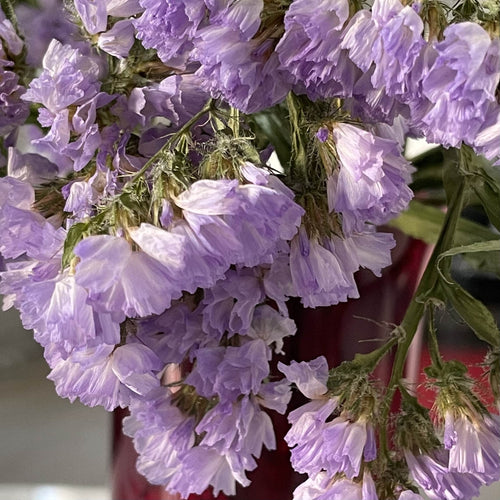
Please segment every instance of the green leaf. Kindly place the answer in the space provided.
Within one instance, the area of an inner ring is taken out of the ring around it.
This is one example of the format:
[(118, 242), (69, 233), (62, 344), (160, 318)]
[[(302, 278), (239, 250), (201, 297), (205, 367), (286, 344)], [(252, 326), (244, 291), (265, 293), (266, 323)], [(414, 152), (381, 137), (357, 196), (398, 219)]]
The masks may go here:
[(441, 278), (440, 283), (440, 287), (443, 291), (445, 296), (457, 312), (481, 340), (486, 342), (495, 347), (500, 347), (500, 332), (493, 316), (487, 307), (480, 301), (476, 299), (452, 279), (448, 271), (448, 265), (443, 269), (443, 262), (448, 264), (453, 256), (460, 254), (470, 254), (484, 252), (496, 252), (500, 251), (500, 240), (479, 242), (459, 247), (454, 247), (440, 254), (436, 262), (436, 266)]
[(493, 240), (473, 243), (473, 244), (456, 247), (452, 248), (447, 251), (439, 255), (438, 261), (438, 265), (441, 260), (446, 257), (450, 257), (455, 255), (469, 253), (485, 252), (500, 251), (500, 239), (496, 239), (498, 240)]
[[(425, 205), (415, 200), (410, 203), (409, 209), (403, 213), (396, 219), (390, 222), (390, 225), (402, 231), (410, 236), (421, 240), (429, 244), (435, 244), (445, 218), (445, 213), (436, 207)], [(459, 220), (454, 242), (456, 246), (465, 245), (469, 245), (480, 242), (487, 241), (500, 241), (500, 236), (486, 227), (469, 220), (463, 218)], [(475, 253), (466, 253), (464, 256), (471, 265), (480, 270), (491, 272), (500, 276), (500, 255), (494, 255), (487, 253), (493, 250), (481, 251), (477, 250)]]
[(441, 261), (446, 257), (451, 257), (455, 255), (462, 254), (470, 261), (474, 262), (474, 257), (478, 263), (481, 259), (485, 264), (477, 267), (483, 270), (489, 270), (500, 276), (500, 239), (495, 240), (483, 241), (457, 247), (455, 247), (440, 255), (437, 261), (437, 268), (441, 275)]
[(273, 146), (282, 166), (286, 168), (290, 160), (291, 150), (291, 146), (290, 133), (287, 115), (284, 109), (279, 106), (254, 114), (249, 117), (253, 123), (253, 129), (256, 134), (257, 138), (261, 143), (264, 148), (270, 142)]
[(478, 155), (469, 146), (463, 146), (461, 150), (462, 160), (460, 164), (460, 171), (465, 177), (471, 191), (482, 205), (491, 222), (496, 228), (500, 230), (500, 170), (483, 157)]
[[(430, 244), (436, 243), (440, 230), (445, 218), (445, 214), (441, 209), (431, 206), (426, 205), (418, 201), (414, 200), (410, 202), (408, 210), (404, 212), (397, 218), (391, 221), (390, 225), (399, 229), (409, 235)], [(479, 241), (500, 240), (500, 236), (486, 227), (472, 221), (461, 218), (458, 223), (457, 232), (455, 236), (455, 242), (460, 245), (467, 245)]]
[(473, 184), (473, 189), (480, 201), (490, 221), (496, 228), (500, 230), (500, 188), (491, 178), (486, 178), (481, 182), (477, 182)]
[(461, 317), (475, 333), (478, 338), (497, 348), (500, 347), (500, 332), (493, 316), (487, 307), (480, 301), (476, 299), (458, 284), (447, 277), (446, 280), (441, 280), (440, 284), (447, 298), (452, 306)]
[(63, 269), (69, 266), (74, 256), (73, 252), (74, 248), (79, 241), (83, 238), (83, 234), (89, 229), (90, 222), (81, 222), (73, 225), (69, 230), (65, 240), (64, 245), (62, 260), (62, 265)]

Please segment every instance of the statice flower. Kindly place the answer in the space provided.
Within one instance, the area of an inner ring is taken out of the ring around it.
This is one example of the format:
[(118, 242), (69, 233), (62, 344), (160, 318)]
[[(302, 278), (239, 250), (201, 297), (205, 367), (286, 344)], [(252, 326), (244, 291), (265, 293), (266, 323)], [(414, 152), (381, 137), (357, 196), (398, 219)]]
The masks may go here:
[[(200, 252), (199, 256), (193, 255), (193, 262), (200, 258), (207, 262), (212, 261), (213, 270), (204, 274), (204, 282), (195, 281), (196, 286), (207, 287), (214, 285), (213, 277), (218, 279), (232, 264), (252, 267), (263, 263), (272, 264), (273, 254), (279, 250), (282, 241), (291, 239), (296, 232), (303, 212), (302, 208), (293, 201), (288, 191), (284, 191), (276, 178), (269, 176), (268, 185), (250, 183), (240, 183), (236, 180), (201, 180), (192, 184), (189, 189), (180, 193), (174, 200), (175, 205), (182, 210), (183, 219), (171, 220), (171, 231), (185, 235), (191, 242), (193, 252)], [(247, 165), (248, 169), (259, 169), (252, 165)]]
[(235, 401), (241, 395), (257, 394), (263, 381), (269, 374), (269, 366), (266, 345), (262, 340), (254, 340), (245, 343), (241, 346), (217, 347), (206, 347), (198, 349), (196, 353), (196, 366), (186, 379), (187, 383), (195, 387), (198, 393), (209, 398), (217, 395), (221, 401)]
[[(162, 313), (170, 305), (172, 298), (178, 298), (182, 295), (178, 285), (179, 260), (171, 261), (168, 267), (164, 264), (142, 252), (133, 251), (130, 245), (124, 238), (108, 235), (98, 235), (83, 239), (74, 249), (75, 254), (80, 260), (76, 267), (75, 278), (78, 284), (88, 290), (89, 298), (96, 310), (113, 314), (122, 321), (126, 317), (145, 316)], [(185, 266), (181, 263), (181, 270)]]
[(203, 318), (205, 331), (215, 331), (219, 337), (227, 331), (229, 336), (236, 334), (246, 334), (250, 327), (256, 306), (263, 301), (265, 297), (258, 278), (250, 269), (246, 268), (241, 271), (229, 270), (226, 274), (224, 279), (219, 281), (212, 287), (206, 291), (203, 301)]
[(495, 165), (500, 165), (500, 145), (498, 140), (497, 140), (500, 134), (500, 106), (493, 106), (486, 115), (486, 118), (474, 141), (473, 145), (476, 152), (483, 155), (490, 161), (495, 161)]
[(35, 77), (23, 98), (28, 101), (38, 103), (44, 106), (40, 113), (40, 122), (42, 126), (51, 126), (53, 121), (57, 119), (58, 115), (71, 105), (80, 105), (89, 100), (97, 94), (100, 88), (99, 77), (101, 73), (101, 69), (97, 61), (93, 58), (83, 54), (80, 50), (53, 40), (49, 46), (43, 60), (43, 70), (39, 77)]
[(4, 12), (0, 8), (0, 38), (2, 41), (2, 46), (0, 49), (0, 54), (1, 62), (6, 63), (2, 59), (6, 56), (5, 51), (15, 56), (20, 55), (24, 44), (22, 39), (21, 39), (12, 23), (7, 17)]
[(398, 498), (398, 500), (423, 500), (422, 496), (410, 490), (406, 490), (401, 492)]
[(375, 66), (373, 64), (369, 69), (358, 78), (353, 87), (352, 96), (345, 99), (343, 107), (352, 117), (368, 124), (375, 124), (380, 123), (393, 124), (395, 120), (402, 116), (408, 119), (410, 115), (410, 108), (397, 97), (392, 96), (387, 93), (384, 88), (378, 88), (373, 85), (372, 80), (372, 76), (375, 70)]
[[(138, 339), (152, 349), (165, 364), (174, 363), (181, 363), (186, 359), (193, 360), (195, 350), (206, 343), (207, 336), (202, 327), (202, 315), (200, 309), (192, 311), (186, 303), (179, 301), (174, 303), (160, 315), (154, 315), (147, 318), (139, 319), (136, 323)], [(179, 332), (184, 332), (180, 336)]]
[(134, 27), (131, 20), (125, 19), (116, 22), (109, 30), (104, 33), (101, 33), (98, 40), (98, 47), (109, 54), (119, 58), (125, 58), (128, 54), (134, 42)]
[(61, 232), (57, 230), (39, 213), (32, 210), (32, 206), (35, 200), (34, 188), (28, 183), (12, 177), (0, 178), (0, 229), (2, 236), (0, 243), (0, 253), (7, 258), (16, 258), (26, 254), (28, 258), (40, 259), (46, 256), (48, 252), (57, 253), (57, 248), (62, 246), (62, 241), (64, 237)]
[(181, 1), (169, 0), (165, 2), (160, 0), (141, 0), (140, 3), (145, 12), (133, 23), (137, 32), (137, 38), (142, 41), (144, 47), (156, 49), (159, 57), (164, 63), (177, 68), (184, 68), (188, 62), (190, 54), (193, 48), (193, 40), (206, 15), (206, 6), (204, 0), (185, 0)]
[(293, 283), (298, 295), (305, 307), (313, 307), (324, 306), (346, 301), (348, 297), (354, 298), (358, 297), (357, 287), (351, 274), (346, 274), (337, 255), (331, 251), (330, 240), (321, 241), (317, 238), (309, 238), (304, 227), (301, 227), (297, 236), (291, 241), (290, 258), (290, 266)]
[(443, 449), (438, 449), (425, 454), (415, 454), (405, 449), (405, 458), (412, 478), (428, 497), (432, 500), (440, 500), (444, 498), (452, 500), (470, 500), (479, 494), (479, 489), (482, 484), (481, 480), (473, 474), (467, 473), (461, 473), (450, 471), (448, 467), (448, 461), (449, 455), (447, 451)]
[(134, 400), (131, 405), (131, 416), (125, 420), (125, 432), (132, 436), (139, 455), (137, 466), (150, 482), (164, 485), (169, 492), (177, 492), (186, 497), (193, 493), (200, 494), (211, 484), (216, 495), (220, 490), (229, 495), (234, 494), (236, 481), (245, 486), (249, 484), (245, 471), (253, 470), (264, 446), (272, 450), (276, 442), (270, 417), (262, 410), (261, 406), (284, 412), (291, 395), (287, 383), (277, 382), (263, 384), (260, 393), (239, 397), (233, 401), (219, 401), (214, 398), (207, 399), (194, 392), (192, 387), (179, 382), (180, 370), (175, 368), (164, 375), (166, 383), (170, 383), (169, 388), (163, 387), (150, 393), (144, 398)]
[(351, 95), (353, 86), (360, 73), (347, 56), (347, 51), (341, 49), (342, 29), (349, 16), (349, 3), (344, 0), (324, 0), (317, 4), (315, 9), (311, 11), (309, 2), (302, 0), (295, 0), (287, 11), (284, 18), (285, 32), (277, 46), (276, 51), (283, 69), (289, 73), (289, 78), (296, 93), (305, 93), (312, 99)]
[(21, 26), (26, 43), (27, 52), (26, 59), (29, 64), (37, 67), (41, 65), (45, 53), (52, 39), (55, 39), (64, 44), (68, 43), (76, 37), (77, 31), (76, 25), (70, 22), (67, 13), (61, 0), (39, 0), (35, 6), (24, 2), (15, 6), (16, 15), (20, 26)]
[[(372, 394), (365, 399), (368, 394), (359, 384), (353, 394), (349, 395), (351, 382), (346, 382), (349, 369), (341, 377), (344, 382), (335, 385), (335, 389), (329, 389), (330, 375), (325, 357), (320, 357), (308, 363), (304, 362), (299, 363), (292, 361), (289, 367), (279, 362), (278, 367), (286, 376), (311, 401), (291, 412), (288, 417), (291, 427), (284, 439), (291, 448), (291, 462), (295, 471), (309, 474), (309, 479), (295, 490), (294, 498), (314, 499), (347, 498), (377, 499), (374, 482), (362, 464), (372, 461), (376, 458), (376, 448), (375, 433), (371, 418), (373, 417)], [(353, 397), (360, 411), (353, 412), (351, 406)], [(366, 407), (362, 406), (368, 400), (372, 401)]]
[(339, 123), (332, 128), (331, 133), (339, 163), (339, 170), (333, 172), (328, 181), (328, 200), (330, 208), (343, 215), (343, 228), (348, 234), (354, 230), (360, 230), (366, 222), (377, 224), (385, 223), (406, 209), (413, 195), (408, 185), (411, 180), (412, 166), (401, 155), (399, 145), (393, 140), (383, 138), (350, 124)]
[[(253, 304), (251, 308), (252, 319), (247, 334), (238, 336), (236, 345), (226, 347), (219, 345), (214, 345), (213, 341), (205, 346), (201, 345), (194, 354), (196, 358), (196, 363), (193, 369), (186, 379), (186, 383), (194, 386), (199, 394), (205, 397), (210, 398), (216, 395), (221, 402), (227, 401), (234, 402), (242, 395), (254, 396), (261, 392), (264, 381), (268, 376), (270, 372), (269, 362), (272, 356), (272, 351), (280, 352), (284, 338), (295, 334), (296, 328), (294, 322), (288, 318), (284, 317), (267, 305), (261, 305), (256, 308)], [(204, 327), (205, 331), (211, 332)]]
[[(272, 37), (261, 39), (258, 35), (259, 23), (255, 21), (259, 18), (263, 5), (263, 1), (245, 0), (243, 5), (239, 2), (232, 3), (220, 12), (216, 22), (199, 30), (195, 45), (193, 56), (201, 65), (196, 74), (200, 76), (204, 88), (215, 97), (222, 97), (233, 106), (247, 113), (252, 113), (282, 101), (290, 89), (290, 84), (286, 82), (286, 74), (280, 67), (278, 56), (274, 49), (275, 42)], [(246, 5), (247, 11), (241, 7)]]
[(113, 2), (107, 2), (103, 0), (92, 1), (88, 0), (74, 0), (75, 8), (78, 13), (87, 32), (92, 35), (97, 36), (97, 45), (104, 51), (118, 58), (123, 58), (127, 56), (134, 42), (134, 27), (131, 19), (123, 19), (116, 21), (108, 31), (108, 16), (119, 17), (127, 17), (137, 14), (142, 10), (139, 4), (138, 0), (132, 0)]
[(291, 241), (290, 264), (292, 279), (297, 294), (306, 307), (314, 307), (330, 305), (345, 301), (349, 298), (359, 298), (359, 293), (354, 278), (354, 273), (362, 267), (370, 269), (375, 275), (380, 275), (380, 270), (391, 263), (390, 251), (395, 244), (393, 237), (387, 233), (378, 233), (366, 227), (360, 232), (355, 232), (343, 238), (337, 236), (309, 238), (304, 227), (301, 227), (297, 236)]
[(124, 407), (129, 406), (134, 399), (148, 394), (160, 385), (159, 379), (156, 375), (164, 366), (150, 349), (138, 343), (116, 346), (103, 343), (99, 343), (75, 350), (67, 359), (63, 358), (49, 346), (44, 354), (52, 369), (47, 378), (54, 381), (58, 394), (73, 401), (78, 398), (88, 406), (102, 405), (108, 412), (119, 406)]
[(50, 128), (45, 136), (34, 141), (39, 151), (57, 158), (57, 162), (65, 168), (72, 168), (78, 171), (85, 167), (102, 141), (96, 121), (96, 110), (110, 103), (113, 97), (99, 91), (101, 84), (99, 80), (102, 70), (99, 59), (93, 56), (86, 55), (80, 50), (53, 40), (44, 56), (42, 73), (32, 81), (22, 99), (41, 104), (38, 118), (41, 125)]
[(131, 416), (124, 419), (124, 432), (133, 438), (135, 447), (139, 455), (136, 466), (139, 472), (146, 476), (151, 483), (166, 485), (174, 478), (181, 473), (183, 467), (180, 456), (194, 445), (195, 437), (194, 430), (196, 423), (194, 416), (186, 415), (171, 402), (172, 395), (170, 391), (162, 387), (152, 391), (147, 398), (133, 400), (130, 406)]
[(255, 398), (244, 397), (241, 400), (233, 403), (225, 402), (218, 403), (214, 408), (207, 412), (196, 428), (196, 433), (203, 437), (199, 446), (216, 451), (219, 455), (225, 457), (235, 478), (243, 485), (248, 485), (249, 481), (245, 478), (245, 471), (254, 469), (257, 465), (255, 459), (260, 457), (263, 446), (270, 450), (277, 448), (272, 422), (268, 414), (261, 410)]
[(378, 500), (375, 485), (369, 472), (364, 472), (362, 482), (355, 482), (346, 478), (334, 479), (325, 472), (321, 472), (308, 479), (296, 488), (294, 492), (293, 500), (342, 500), (346, 499), (359, 500)]
[(349, 50), (349, 56), (356, 65), (366, 73), (374, 63), (374, 69), (371, 75), (371, 83), (375, 89), (381, 89), (391, 96), (398, 95), (403, 96), (406, 90), (406, 79), (409, 71), (411, 71), (425, 43), (422, 37), (423, 29), (423, 23), (419, 15), (409, 5), (404, 7), (399, 0), (374, 0), (372, 11), (360, 10), (352, 18), (345, 30), (341, 46)]
[(33, 186), (41, 185), (50, 181), (60, 174), (58, 166), (45, 157), (35, 153), (21, 153), (17, 148), (11, 147), (8, 152), (7, 168), (8, 176), (30, 184)]
[(21, 100), (21, 96), (25, 93), (25, 88), (19, 84), (19, 78), (17, 74), (9, 69), (13, 64), (4, 50), (8, 50), (11, 55), (15, 56), (19, 56), (23, 48), (23, 42), (17, 34), (12, 24), (5, 16), (0, 8), (0, 118), (0, 136), (6, 136), (13, 130), (24, 123), (29, 113), (29, 107)]
[(465, 414), (454, 415), (453, 411), (449, 410), (445, 414), (444, 442), (445, 448), (449, 450), (448, 468), (451, 472), (470, 473), (487, 485), (500, 479), (500, 421), (497, 415), (485, 416), (476, 415), (472, 417)]
[(500, 77), (500, 40), (496, 38), (492, 40), (486, 31), (477, 24), (469, 22), (451, 24), (444, 32), (444, 40), (436, 43), (425, 52), (424, 69), (417, 68), (412, 77), (415, 82), (415, 95), (411, 102), (413, 123), (416, 128), (422, 131), (428, 141), (441, 143), (446, 147), (459, 147), (462, 141), (473, 145), (476, 136), (486, 119), (487, 114), (492, 104), (496, 104), (495, 93)]

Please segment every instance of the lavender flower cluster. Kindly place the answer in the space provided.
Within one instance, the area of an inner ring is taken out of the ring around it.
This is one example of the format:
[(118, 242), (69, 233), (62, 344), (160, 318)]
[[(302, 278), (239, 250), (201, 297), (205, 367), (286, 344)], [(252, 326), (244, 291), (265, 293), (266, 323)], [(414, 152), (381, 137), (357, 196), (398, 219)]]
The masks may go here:
[[(354, 274), (363, 267), (377, 276), (391, 263), (392, 233), (377, 229), (409, 208), (413, 167), (403, 154), (406, 137), (424, 138), (447, 148), (462, 148), (492, 163), (500, 163), (500, 43), (497, 24), (470, 19), (452, 23), (434, 1), (375, 0), (369, 9), (348, 0), (320, 0), (314, 7), (302, 0), (76, 0), (64, 9), (54, 0), (0, 12), (0, 234), (0, 286), (4, 309), (14, 306), (43, 349), (58, 395), (109, 410), (129, 407), (123, 430), (132, 437), (139, 456), (136, 468), (150, 481), (184, 497), (207, 490), (234, 495), (237, 483), (246, 487), (263, 449), (277, 447), (269, 410), (286, 413), (293, 386), (311, 401), (289, 413), (290, 429), (286, 437), (294, 470), (309, 476), (295, 491), (293, 500), (419, 500), (419, 487), (432, 499), (466, 500), (477, 494), (480, 486), (500, 479), (500, 419), (489, 413), (472, 390), (465, 375), (443, 364), (435, 374), (438, 422), (443, 422), (444, 438), (402, 384), (389, 387), (406, 395), (391, 450), (382, 429), (388, 425), (383, 392), (369, 375), (369, 363), (349, 362), (329, 371), (325, 358), (279, 366), (281, 377), (270, 367), (297, 329), (286, 308), (289, 297), (297, 297), (305, 307), (329, 306), (360, 297)], [(270, 129), (257, 126), (266, 113), (281, 116), (288, 115), (289, 148), (286, 162)], [(43, 17), (44, 30), (29, 29)], [(499, 349), (493, 350), (492, 365), (500, 359)]]

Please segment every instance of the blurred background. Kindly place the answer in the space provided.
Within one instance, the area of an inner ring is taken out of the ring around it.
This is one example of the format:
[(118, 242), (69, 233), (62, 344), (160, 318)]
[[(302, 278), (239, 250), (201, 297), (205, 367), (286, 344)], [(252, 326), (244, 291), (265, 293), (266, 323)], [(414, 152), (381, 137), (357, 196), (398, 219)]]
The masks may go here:
[(110, 498), (108, 483), (111, 443), (111, 414), (100, 408), (88, 408), (78, 402), (72, 403), (57, 396), (52, 382), (46, 379), (49, 369), (43, 358), (42, 350), (34, 341), (31, 333), (23, 330), (16, 311), (10, 310), (0, 314), (0, 500), (106, 500)]

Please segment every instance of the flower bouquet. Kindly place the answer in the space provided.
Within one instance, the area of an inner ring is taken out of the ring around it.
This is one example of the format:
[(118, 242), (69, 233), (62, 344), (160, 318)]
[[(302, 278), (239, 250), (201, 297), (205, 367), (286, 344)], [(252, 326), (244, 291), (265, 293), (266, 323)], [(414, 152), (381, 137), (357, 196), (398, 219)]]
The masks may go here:
[[(472, 266), (500, 276), (500, 93), (499, 4), (493, 0), (460, 0), (452, 6), (433, 0), (316, 0), (73, 0), (62, 6), (55, 0), (14, 4), (1, 0), (0, 25), (0, 243), (3, 308), (17, 307), (24, 325), (42, 346), (58, 395), (108, 409), (129, 408), (123, 427), (138, 452), (137, 469), (150, 481), (183, 498), (212, 489), (213, 494), (234, 495), (237, 484), (246, 486), (264, 448), (273, 449), (277, 442), (270, 413), (286, 414), (290, 425), (285, 440), (291, 450), (291, 466), (305, 476), (293, 494), (294, 500), (421, 500), (420, 491), (432, 500), (467, 500), (477, 495), (481, 486), (500, 480), (500, 419), (477, 389), (464, 364), (441, 356), (435, 313), (448, 306), (490, 347), (483, 369), (496, 404), (500, 393), (500, 333), (491, 312), (456, 281), (451, 263), (459, 254)], [(289, 338), (297, 332), (286, 305), (292, 297), (306, 308), (328, 307), (360, 297), (355, 275), (363, 267), (378, 277), (389, 264), (396, 241), (391, 226), (434, 247), (406, 314), (373, 349), (333, 367), (325, 359), (281, 361)], [(431, 363), (424, 371), (435, 396), (431, 410), (421, 405), (403, 369), (420, 321), (428, 323)], [(404, 152), (408, 140), (423, 139), (434, 146), (410, 162)], [(487, 222), (482, 225), (461, 217), (467, 205), (479, 207)], [(391, 376), (384, 381), (375, 376), (378, 364), (391, 358)], [(302, 403), (288, 410), (292, 391), (302, 394)]]

